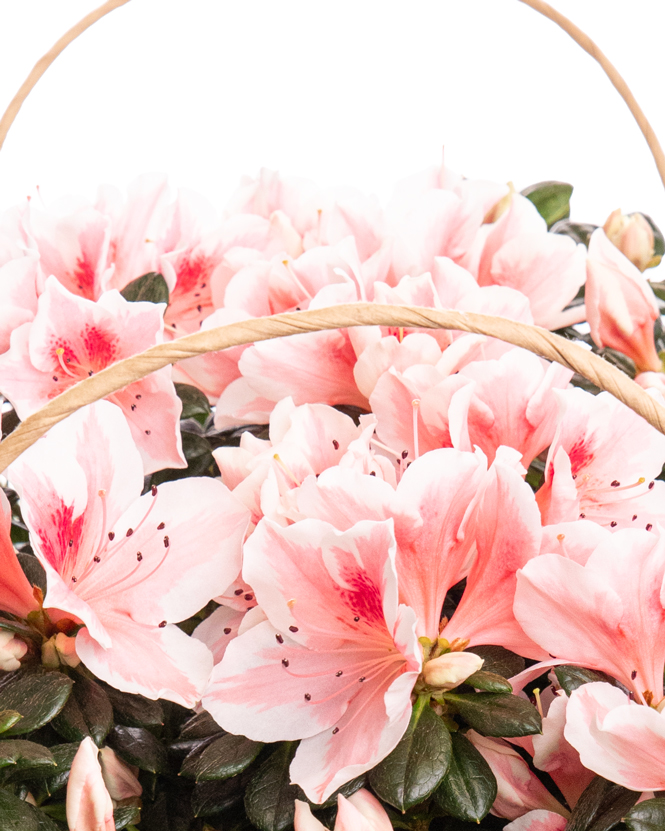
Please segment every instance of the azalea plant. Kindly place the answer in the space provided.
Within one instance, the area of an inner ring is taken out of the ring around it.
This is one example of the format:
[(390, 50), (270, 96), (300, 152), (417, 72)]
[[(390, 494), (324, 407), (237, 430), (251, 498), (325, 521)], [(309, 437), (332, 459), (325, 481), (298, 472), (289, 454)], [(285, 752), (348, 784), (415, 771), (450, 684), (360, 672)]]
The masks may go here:
[[(4, 450), (30, 429), (42, 433), (3, 470), (0, 525), (0, 828), (4, 831), (289, 831), (459, 831), (474, 827), (515, 831), (648, 831), (665, 828), (665, 536), (665, 435), (627, 405), (570, 368), (565, 345), (574, 343), (612, 365), (657, 415), (665, 405), (664, 287), (648, 277), (665, 252), (665, 239), (650, 216), (612, 211), (603, 227), (569, 221), (572, 185), (547, 180), (517, 193), (513, 185), (463, 178), (441, 164), (400, 182), (388, 206), (355, 191), (331, 191), (269, 171), (243, 181), (221, 217), (196, 193), (170, 193), (165, 176), (143, 176), (123, 193), (106, 185), (95, 200), (19, 205), (0, 215), (0, 386)], [(538, 327), (559, 334), (561, 363), (493, 337), (451, 329), (359, 324), (252, 342), (182, 358), (153, 372), (144, 354), (157, 345), (188, 343), (187, 335), (282, 314), (348, 306), (485, 314), (526, 332)], [(113, 391), (62, 419), (51, 405), (85, 389), (114, 367), (128, 370)]]

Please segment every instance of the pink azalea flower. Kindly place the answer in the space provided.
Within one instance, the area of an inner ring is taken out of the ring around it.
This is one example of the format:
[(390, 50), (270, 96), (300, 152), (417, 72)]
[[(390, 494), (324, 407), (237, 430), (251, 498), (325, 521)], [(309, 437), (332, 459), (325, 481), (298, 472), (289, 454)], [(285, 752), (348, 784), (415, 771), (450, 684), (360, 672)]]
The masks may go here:
[(527, 813), (505, 826), (504, 831), (565, 831), (567, 824), (567, 819), (559, 814), (544, 810), (537, 810)]
[(36, 257), (28, 255), (10, 261), (0, 268), (0, 353), (6, 352), (10, 347), (11, 333), (22, 324), (30, 322), (34, 317), (37, 310), (37, 277), (38, 265)]
[(585, 300), (591, 335), (597, 346), (613, 348), (628, 356), (634, 361), (639, 372), (650, 371), (658, 372), (661, 368), (661, 363), (655, 348), (653, 325), (659, 314), (657, 301), (647, 281), (638, 270), (607, 238), (603, 230), (598, 228), (590, 238)]
[(584, 307), (576, 307), (567, 311), (562, 311), (574, 297), (585, 280), (585, 267), (586, 253), (583, 245), (577, 245), (568, 237), (547, 233), (545, 223), (529, 199), (513, 193), (509, 209), (489, 229), (485, 238), (479, 262), (477, 279), (480, 286), (496, 285), (509, 286), (528, 296), (535, 323), (548, 328), (557, 328), (584, 320)]
[(626, 258), (642, 272), (660, 262), (660, 257), (655, 257), (654, 234), (649, 223), (642, 214), (623, 215), (619, 208), (610, 214), (603, 227), (607, 238), (624, 254)]
[(143, 481), (142, 464), (126, 423), (118, 409), (103, 401), (70, 417), (33, 446), (10, 468), (10, 477), (20, 490), (24, 518), (30, 529), (32, 544), (48, 576), (44, 607), (56, 609), (82, 626), (76, 637), (76, 652), (83, 663), (99, 678), (121, 690), (175, 701), (190, 708), (201, 696), (212, 666), (211, 654), (201, 642), (188, 638), (174, 623), (192, 616), (214, 596), (222, 594), (240, 570), (241, 545), (248, 521), (247, 511), (220, 482), (206, 478), (169, 482), (140, 497)]
[[(40, 298), (34, 320), (21, 326), (12, 333), (10, 350), (0, 357), (0, 383), (2, 391), (12, 402), (19, 416), (25, 418), (72, 385), (117, 361), (142, 351), (162, 340), (162, 307), (151, 303), (129, 303), (115, 291), (107, 292), (96, 302), (75, 296), (62, 287), (55, 277), (50, 277)], [(179, 426), (181, 406), (170, 378), (170, 368), (160, 370), (108, 397), (123, 411), (142, 456), (147, 473), (166, 467), (186, 467), (182, 453)]]
[(665, 785), (665, 717), (652, 707), (638, 705), (621, 690), (607, 683), (590, 683), (582, 686), (573, 692), (568, 703), (565, 731), (565, 739), (578, 750), (582, 764), (590, 770), (624, 787), (637, 791), (661, 791)]
[(536, 495), (544, 525), (585, 518), (610, 528), (639, 527), (650, 529), (664, 519), (663, 506), (665, 483), (656, 480), (665, 461), (665, 437), (609, 393), (601, 392), (597, 397), (577, 388), (554, 393), (559, 398), (561, 413), (559, 426), (547, 458), (544, 483)]
[[(392, 831), (393, 826), (385, 810), (381, 804), (368, 790), (362, 788), (347, 798), (339, 793), (337, 801), (338, 809), (334, 827), (334, 831)], [(320, 821), (313, 816), (309, 804), (300, 800), (295, 800), (295, 812), (294, 825), (295, 831), (324, 831), (325, 827)]]
[(13, 671), (19, 669), (21, 665), (21, 660), (25, 655), (27, 651), (27, 646), (25, 642), (11, 633), (6, 631), (0, 631), (0, 670), (5, 671)]
[(408, 726), (411, 710), (411, 692), (421, 668), (421, 649), (415, 634), (415, 613), (398, 602), (394, 539), (391, 522), (362, 522), (342, 534), (323, 521), (306, 520), (285, 528), (264, 519), (245, 545), (243, 576), (255, 589), (258, 602), (268, 618), (231, 642), (215, 671), (202, 704), (226, 730), (264, 741), (302, 739), (291, 767), (291, 777), (313, 802), (322, 802), (343, 783), (374, 766), (394, 748)]
[(583, 765), (578, 752), (564, 737), (564, 728), (566, 724), (566, 715), (569, 698), (561, 691), (550, 703), (542, 723), (542, 733), (531, 737), (533, 748), (533, 763), (536, 768), (548, 773), (564, 796), (569, 806), (574, 807), (585, 788), (589, 785), (593, 777), (593, 773)]
[(551, 811), (565, 817), (569, 816), (569, 812), (554, 798), (536, 776), (532, 773), (524, 759), (504, 740), (485, 737), (472, 730), (466, 734), (468, 738), (485, 759), (491, 768), (497, 781), (498, 789), (497, 797), (491, 809), (492, 814), (513, 820), (535, 809)]
[(328, 406), (320, 404), (306, 404), (296, 408), (290, 396), (277, 404), (270, 417), (268, 441), (257, 440), (249, 431), (242, 435), (239, 447), (220, 447), (213, 453), (224, 481), (234, 493), (252, 512), (252, 519), (255, 524), (265, 515), (283, 524), (292, 502), (288, 497), (309, 475), (316, 475), (333, 466), (352, 467), (395, 483), (395, 468), (388, 459), (374, 454), (370, 447), (375, 421), (371, 415), (362, 416), (360, 425), (356, 426), (350, 417)]
[(584, 565), (557, 554), (544, 554), (528, 562), (517, 574), (514, 613), (526, 633), (556, 659), (608, 673), (634, 692), (638, 700), (658, 704), (663, 698), (663, 673), (665, 665), (665, 652), (657, 646), (665, 639), (665, 612), (660, 595), (665, 572), (665, 541), (661, 535), (639, 530), (626, 529), (617, 532), (599, 544)]
[[(533, 493), (514, 467), (515, 454), (505, 448), (488, 473), (483, 455), (445, 449), (429, 452), (408, 466), (396, 489), (376, 478), (335, 467), (305, 481), (297, 493), (297, 506), (301, 516), (315, 517), (332, 523), (338, 530), (348, 530), (358, 521), (393, 519), (397, 544), (396, 562), (401, 600), (417, 612), (417, 634), (434, 642), (442, 633), (449, 642), (459, 638), (471, 645), (497, 643), (528, 657), (543, 658), (547, 653), (526, 635), (512, 613), (517, 570), (539, 552), (541, 528)], [(467, 588), (452, 618), (442, 630), (441, 613), (447, 591), (466, 576)]]
[(99, 753), (99, 761), (101, 765), (103, 781), (113, 802), (117, 802), (129, 798), (141, 796), (143, 789), (137, 778), (138, 768), (132, 768), (121, 759), (117, 755), (110, 747), (103, 747)]
[(67, 786), (66, 805), (66, 815), (70, 831), (114, 831), (113, 807), (110, 795), (105, 785), (98, 757), (98, 750), (91, 738), (87, 737), (81, 743), (72, 763)]
[(554, 390), (566, 387), (572, 373), (557, 364), (550, 364), (520, 349), (510, 349), (497, 360), (473, 360), (465, 365), (455, 367), (455, 374), (447, 375), (438, 367), (445, 365), (447, 354), (431, 369), (422, 365), (401, 367), (395, 360), (392, 368), (380, 377), (370, 397), (370, 404), (378, 419), (377, 436), (383, 443), (400, 451), (405, 448), (411, 455), (415, 453), (415, 437), (412, 425), (412, 400), (417, 399), (421, 402), (417, 414), (417, 435), (420, 452), (447, 446), (469, 451), (478, 445), (492, 462), (498, 449), (502, 444), (519, 450), (525, 467), (552, 442), (557, 426), (557, 405)]

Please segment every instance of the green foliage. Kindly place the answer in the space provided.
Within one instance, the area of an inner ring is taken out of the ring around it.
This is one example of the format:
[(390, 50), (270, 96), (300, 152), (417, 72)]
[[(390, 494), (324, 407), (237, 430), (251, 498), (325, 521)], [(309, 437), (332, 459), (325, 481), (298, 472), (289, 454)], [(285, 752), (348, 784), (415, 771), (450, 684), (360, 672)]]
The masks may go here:
[(647, 800), (632, 808), (625, 816), (624, 822), (630, 831), (662, 831), (665, 827), (665, 797)]
[(302, 793), (298, 787), (290, 784), (289, 768), (297, 746), (296, 742), (285, 742), (277, 747), (270, 757), (263, 763), (249, 783), (245, 792), (244, 803), (248, 818), (261, 831), (283, 831), (292, 824), (295, 810), (294, 800), (298, 798), (302, 799)]
[(92, 737), (96, 744), (101, 747), (113, 724), (113, 710), (110, 700), (102, 687), (97, 683), (81, 675), (74, 685), (72, 692), (63, 709), (52, 721), (53, 728), (65, 739), (70, 742), (79, 742), (88, 736)]
[(121, 725), (116, 725), (109, 735), (108, 740), (109, 745), (128, 763), (136, 766), (142, 770), (154, 773), (165, 773), (169, 770), (166, 748), (154, 735), (145, 728), (139, 727), (128, 727)]
[(22, 718), (6, 730), (4, 735), (21, 735), (37, 729), (48, 723), (63, 709), (72, 690), (73, 682), (62, 673), (38, 669), (27, 671), (22, 669), (5, 675), (0, 680), (0, 711), (15, 711), (21, 714)]
[(422, 802), (438, 787), (446, 774), (452, 757), (452, 746), (450, 736), (440, 717), (436, 715), (430, 706), (428, 698), (424, 696), (416, 701), (407, 730), (396, 747), (370, 774), (370, 784), (380, 798), (403, 812)]
[(482, 692), (466, 694), (445, 693), (443, 697), (447, 703), (452, 705), (457, 712), (470, 726), (485, 736), (496, 737), (519, 737), (540, 733), (542, 728), (542, 719), (537, 710), (527, 701), (511, 694), (498, 694)]
[(640, 796), (639, 792), (631, 791), (597, 776), (590, 783), (580, 797), (570, 817), (566, 831), (609, 831), (616, 826), (637, 801)]
[(246, 769), (258, 755), (263, 747), (262, 743), (252, 741), (244, 737), (230, 734), (225, 734), (208, 745), (200, 755), (195, 755), (189, 765), (187, 757), (180, 774), (195, 778), (197, 782), (212, 780), (222, 780), (236, 775)]
[(127, 284), (120, 292), (125, 299), (130, 302), (136, 302), (145, 301), (155, 303), (163, 303), (168, 304), (169, 300), (169, 290), (165, 279), (162, 274), (155, 272), (148, 272)]
[(205, 394), (195, 386), (182, 383), (175, 383), (176, 392), (182, 403), (181, 419), (195, 419), (203, 425), (207, 420), (211, 414), (211, 407)]
[(569, 218), (570, 213), (570, 200), (573, 190), (573, 186), (566, 183), (554, 181), (544, 181), (525, 188), (521, 193), (532, 202), (550, 229), (558, 221)]
[(497, 783), (490, 767), (481, 754), (463, 734), (457, 733), (451, 735), (452, 743), (452, 755), (449, 770), (435, 794), (435, 800), (439, 807), (449, 815), (464, 821), (479, 823), (488, 813), (497, 795)]
[(587, 683), (598, 682), (605, 682), (609, 680), (607, 675), (591, 670), (580, 667), (569, 665), (562, 665), (555, 667), (555, 673), (559, 684), (569, 697), (574, 690)]

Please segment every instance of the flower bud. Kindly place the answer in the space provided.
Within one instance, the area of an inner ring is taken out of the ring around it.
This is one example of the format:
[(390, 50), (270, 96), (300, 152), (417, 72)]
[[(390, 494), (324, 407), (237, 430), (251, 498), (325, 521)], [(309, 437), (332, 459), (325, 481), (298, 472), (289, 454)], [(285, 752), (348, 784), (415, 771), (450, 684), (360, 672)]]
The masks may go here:
[(634, 361), (639, 372), (649, 371), (658, 372), (661, 368), (661, 363), (655, 348), (654, 335), (654, 321), (659, 317), (659, 310), (654, 294), (647, 281), (633, 265), (610, 242), (602, 229), (598, 229), (591, 235), (587, 264), (587, 278), (585, 300), (588, 321), (592, 338), (597, 346), (613, 348), (628, 356)]
[(133, 768), (121, 760), (110, 747), (103, 747), (98, 754), (102, 770), (102, 776), (106, 787), (112, 799), (117, 802), (129, 798), (141, 796), (142, 792), (142, 787), (137, 778), (138, 768)]
[(642, 272), (660, 262), (661, 257), (655, 257), (654, 234), (652, 228), (642, 214), (636, 213), (624, 216), (618, 208), (608, 218), (604, 226), (604, 230), (609, 240)]
[(20, 666), (20, 659), (27, 653), (27, 646), (24, 641), (18, 638), (12, 632), (0, 632), (0, 670), (11, 671), (18, 669)]
[(72, 763), (67, 787), (66, 804), (66, 813), (68, 825), (71, 831), (114, 831), (113, 808), (111, 798), (105, 786), (98, 758), (98, 750), (91, 738), (87, 737), (81, 743)]
[(61, 663), (74, 668), (80, 664), (80, 659), (76, 653), (75, 642), (75, 637), (70, 637), (61, 632), (55, 636), (55, 646)]
[(441, 689), (449, 690), (455, 688), (471, 675), (481, 669), (484, 662), (479, 656), (468, 652), (450, 652), (426, 662), (423, 671), (423, 678), (428, 685)]

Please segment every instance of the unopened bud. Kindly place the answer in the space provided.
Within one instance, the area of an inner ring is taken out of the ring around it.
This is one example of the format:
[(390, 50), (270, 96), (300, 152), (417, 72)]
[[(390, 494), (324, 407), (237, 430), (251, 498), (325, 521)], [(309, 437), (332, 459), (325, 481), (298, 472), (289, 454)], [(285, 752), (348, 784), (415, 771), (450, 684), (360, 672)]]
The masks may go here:
[(42, 644), (42, 664), (49, 668), (58, 668), (62, 665), (66, 665), (72, 667), (78, 666), (80, 659), (76, 653), (74, 637), (69, 637), (63, 633), (58, 633)]
[(636, 213), (624, 216), (618, 208), (608, 218), (604, 226), (604, 230), (609, 240), (642, 272), (658, 264), (661, 258), (655, 256), (654, 235), (652, 228), (642, 214)]
[(28, 648), (24, 641), (18, 638), (12, 632), (0, 632), (0, 670), (9, 671), (13, 671), (20, 668), (20, 660), (26, 653)]
[(110, 747), (103, 747), (99, 753), (99, 759), (101, 766), (104, 783), (112, 799), (117, 802), (128, 798), (142, 796), (142, 787), (137, 778), (138, 768), (130, 766), (120, 759)]
[(423, 670), (424, 681), (430, 686), (445, 690), (454, 689), (471, 675), (480, 670), (484, 662), (482, 658), (472, 653), (466, 652), (449, 652), (426, 663)]

